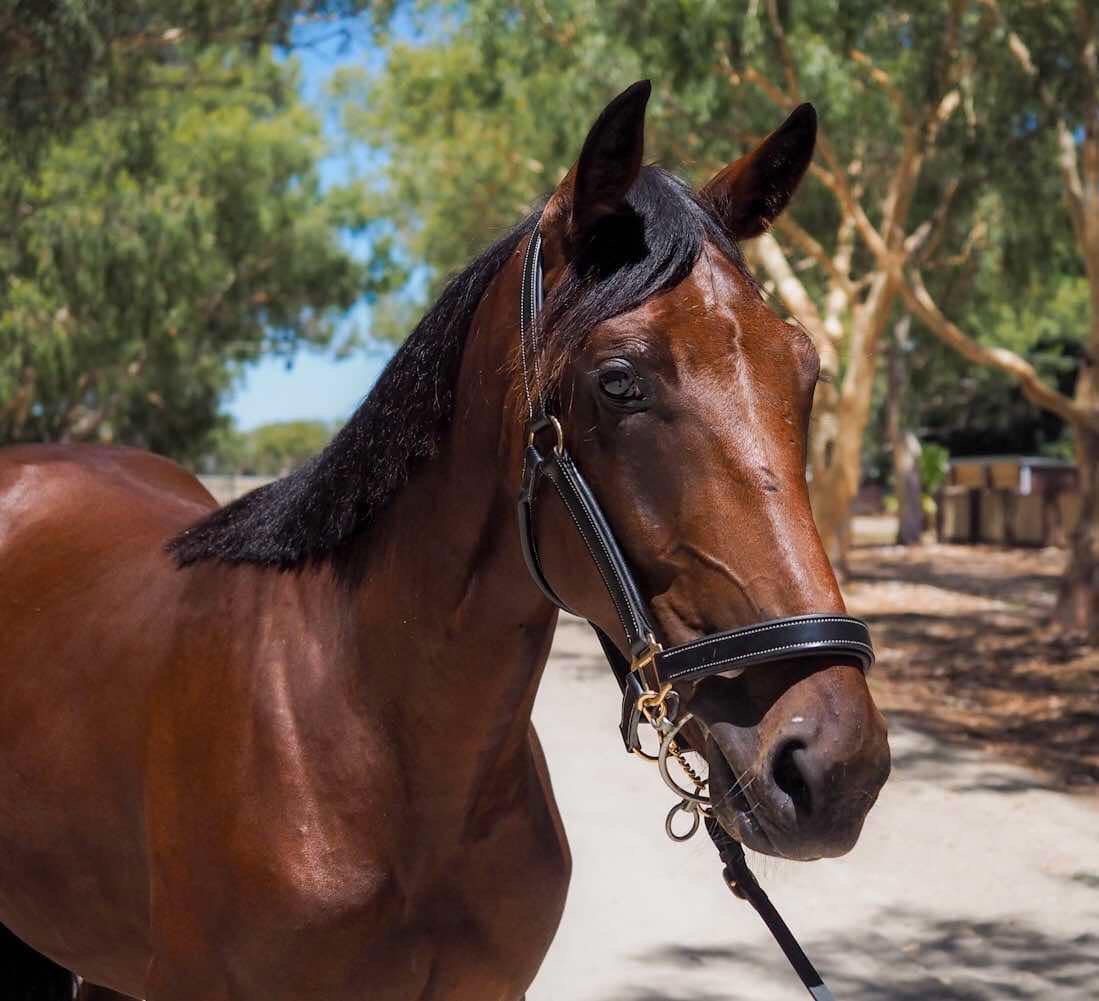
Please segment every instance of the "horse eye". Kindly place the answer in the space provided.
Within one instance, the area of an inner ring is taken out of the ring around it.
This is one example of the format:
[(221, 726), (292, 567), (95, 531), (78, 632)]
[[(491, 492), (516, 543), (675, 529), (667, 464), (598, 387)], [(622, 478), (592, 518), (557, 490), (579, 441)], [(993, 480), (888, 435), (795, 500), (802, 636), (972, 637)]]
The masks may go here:
[(598, 380), (601, 391), (616, 402), (625, 402), (642, 399), (643, 394), (632, 366), (622, 361), (615, 361), (600, 370), (598, 374)]

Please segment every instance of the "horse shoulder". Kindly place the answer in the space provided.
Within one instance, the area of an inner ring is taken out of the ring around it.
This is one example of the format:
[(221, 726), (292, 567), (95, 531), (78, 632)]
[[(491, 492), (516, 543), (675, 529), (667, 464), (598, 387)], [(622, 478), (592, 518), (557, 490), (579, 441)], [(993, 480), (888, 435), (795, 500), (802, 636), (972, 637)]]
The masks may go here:
[[(148, 813), (162, 877), (199, 890), (198, 909), (209, 905), (204, 887), (215, 885), (277, 922), (302, 928), (384, 910), (399, 896), (390, 859), (401, 853), (394, 830), (398, 777), (382, 736), (348, 706), (339, 632), (323, 586), (305, 570), (301, 576), (248, 566), (200, 565), (184, 569), (186, 615), (171, 668), (159, 674), (151, 702)], [(189, 777), (184, 785), (173, 780), (181, 774)]]

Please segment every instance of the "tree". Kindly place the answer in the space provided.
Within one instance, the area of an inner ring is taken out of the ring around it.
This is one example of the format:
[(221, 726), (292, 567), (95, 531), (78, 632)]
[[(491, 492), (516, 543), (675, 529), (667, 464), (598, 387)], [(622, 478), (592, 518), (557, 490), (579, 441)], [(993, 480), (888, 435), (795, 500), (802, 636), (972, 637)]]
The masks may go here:
[[(966, 305), (945, 312), (939, 303), (989, 243), (988, 216), (1001, 216), (1003, 239), (1034, 272), (1049, 267), (1053, 256), (1042, 250), (1070, 221), (1048, 211), (1051, 185), (1059, 178), (1080, 257), (1092, 289), (1099, 269), (1099, 133), (1096, 91), (1096, 16), (1088, 0), (1051, 0), (1045, 3), (951, 0), (943, 5), (809, 0), (800, 5), (768, 0), (747, 6), (697, 3), (543, 2), (530, 7), (496, 0), (473, 0), (445, 22), (446, 4), (420, 4), (437, 22), (416, 44), (392, 46), (385, 68), (364, 86), (370, 103), (350, 108), (348, 127), (362, 138), (374, 135), (388, 157), (385, 192), (405, 207), (407, 245), (443, 274), (486, 232), (559, 178), (573, 152), (567, 137), (583, 132), (577, 118), (625, 80), (651, 74), (662, 84), (650, 114), (656, 158), (693, 165), (697, 181), (729, 157), (731, 139), (746, 145), (803, 98), (818, 100), (825, 115), (811, 185), (754, 248), (754, 258), (776, 296), (793, 311), (817, 342), (826, 378), (818, 389), (811, 446), (813, 510), (832, 556), (842, 557), (850, 502), (857, 487), (881, 335), (898, 307), (968, 360), (1013, 378), (1029, 400), (1073, 425), (1085, 499), (1060, 606), (1065, 619), (1099, 634), (1099, 392), (1091, 363), (1083, 364), (1074, 399), (1046, 383), (1024, 355), (964, 331)], [(1009, 267), (1000, 292), (1016, 298)], [(1095, 342), (1099, 308), (1093, 299), (1091, 339)]]
[[(995, 368), (974, 365), (920, 325), (913, 325), (908, 356), (904, 422), (918, 433), (921, 442), (941, 443), (952, 455), (1036, 454), (1072, 458), (1071, 426), (1049, 411), (1038, 410), (1023, 396), (1012, 378)], [(1007, 302), (1002, 294), (1004, 263), (1001, 255), (992, 247), (980, 255), (979, 273), (965, 293), (966, 305), (949, 304), (950, 311), (963, 315), (966, 326), (979, 334), (980, 342), (1007, 348), (1024, 358), (1045, 382), (1067, 395), (1072, 395), (1088, 328), (1088, 295), (1085, 279), (1074, 276), (1041, 282), (1035, 287), (1028, 287), (1019, 303)]]
[(267, 44), (290, 45), (295, 27), (305, 20), (323, 18), (336, 22), (370, 5), (369, 0), (175, 0), (51, 0), (11, 0), (0, 14), (0, 149), (25, 163), (32, 161), (58, 132), (128, 105), (149, 86), (159, 86), (158, 70), (165, 65), (191, 61), (212, 46), (254, 56)]
[(219, 437), (212, 452), (203, 457), (202, 467), (215, 471), (270, 476), (283, 476), (297, 468), (327, 445), (336, 429), (332, 424), (317, 420), (299, 420), (265, 424), (247, 432), (232, 431)]
[(196, 454), (220, 422), (219, 403), (240, 365), (270, 350), (290, 356), (300, 342), (325, 344), (333, 332), (334, 315), (375, 285), (340, 244), (339, 229), (345, 219), (320, 188), (315, 166), (325, 149), (318, 121), (297, 99), (295, 69), (265, 50), (253, 54), (213, 47), (202, 55), (147, 67), (141, 92), (128, 96), (125, 108), (103, 112), (43, 149), (32, 169), (10, 158), (0, 161), (0, 188), (6, 200), (0, 239), (0, 441), (85, 440), (125, 441), (184, 458)]
[[(877, 266), (916, 320), (971, 362), (994, 369), (1012, 378), (1031, 402), (1069, 423), (1074, 431), (1082, 504), (1057, 607), (1060, 619), (1099, 642), (1099, 385), (1092, 360), (1099, 349), (1099, 17), (1088, 0), (1053, 0), (1042, 4), (952, 1), (935, 87), (919, 92), (922, 110), (914, 115), (908, 89), (870, 59), (874, 81), (892, 100), (904, 125), (898, 179), (920, 180), (924, 165), (952, 147), (937, 144), (945, 124), (963, 108), (975, 141), (955, 145), (952, 152), (965, 154), (954, 180), (941, 187), (939, 206), (908, 232), (897, 232), (895, 216), (872, 217), (863, 204), (857, 184), (833, 168), (827, 182)], [(941, 246), (941, 234), (961, 224), (974, 234), (983, 227), (992, 200), (974, 199), (965, 212), (951, 206), (967, 178), (995, 186), (999, 201), (1024, 220), (1014, 228), (1027, 263), (1039, 271), (1052, 256), (1034, 237), (1049, 215), (1051, 181), (1057, 180), (1090, 292), (1090, 329), (1072, 397), (1049, 383), (1022, 353), (969, 334), (942, 309), (934, 285), (923, 273), (931, 268), (925, 248)], [(976, 39), (962, 45), (962, 30), (967, 23), (976, 29)], [(787, 56), (788, 83), (797, 81), (798, 70)], [(781, 39), (783, 25), (773, 18), (772, 26)], [(985, 153), (972, 164), (976, 149)], [(825, 143), (825, 159), (834, 162)]]
[(906, 314), (896, 323), (888, 354), (888, 384), (885, 404), (889, 442), (893, 457), (893, 483), (897, 506), (898, 520), (897, 545), (911, 545), (919, 542), (923, 531), (923, 495), (920, 468), (921, 447), (917, 437), (906, 425), (904, 420), (906, 391), (909, 383), (906, 360), (910, 347), (909, 335), (911, 320)]
[[(870, 412), (879, 343), (897, 304), (898, 284), (890, 267), (866, 246), (859, 228), (861, 217), (885, 234), (889, 260), (918, 253), (926, 259), (960, 252), (948, 209), (965, 204), (980, 186), (972, 171), (958, 184), (958, 161), (974, 141), (959, 112), (952, 55), (964, 49), (975, 60), (985, 44), (981, 18), (965, 15), (964, 5), (851, 4), (820, 0), (793, 9), (775, 0), (744, 6), (700, 3), (544, 2), (532, 7), (491, 0), (476, 0), (438, 41), (391, 46), (384, 70), (362, 84), (346, 118), (351, 133), (386, 150), (385, 205), (404, 220), (409, 253), (424, 256), (437, 275), (447, 274), (485, 235), (558, 180), (570, 163), (588, 111), (625, 80), (649, 74), (661, 84), (650, 107), (649, 156), (687, 168), (697, 184), (773, 128), (794, 105), (810, 97), (822, 107), (823, 124), (812, 178), (772, 233), (747, 248), (777, 302), (793, 313), (815, 340), (823, 363), (811, 434), (811, 492), (815, 517), (829, 553), (842, 563), (850, 505), (858, 487), (862, 440)], [(354, 96), (356, 89), (344, 80), (341, 92)], [(931, 150), (949, 151), (936, 161)]]
[[(996, 30), (999, 59), (985, 64), (981, 84), (990, 89), (997, 85), (995, 74), (1011, 73), (1026, 84), (1027, 101), (1021, 102), (1017, 132), (1038, 128), (1046, 139), (1044, 163), (1048, 175), (1059, 179), (1061, 196), (1087, 280), (1090, 299), (1090, 330), (1072, 397), (1042, 379), (1034, 367), (1016, 353), (977, 342), (943, 312), (919, 271), (890, 262), (909, 310), (934, 333), (972, 361), (998, 369), (1015, 379), (1032, 402), (1067, 421), (1073, 427), (1081, 489), (1081, 512), (1071, 540), (1071, 557), (1059, 591), (1058, 616), (1064, 624), (1087, 631), (1093, 642), (1099, 642), (1099, 377), (1094, 359), (1099, 358), (1099, 14), (1088, 0), (1061, 0), (1040, 5), (1008, 4), (985, 0)], [(879, 255), (884, 250), (867, 227), (865, 237)]]

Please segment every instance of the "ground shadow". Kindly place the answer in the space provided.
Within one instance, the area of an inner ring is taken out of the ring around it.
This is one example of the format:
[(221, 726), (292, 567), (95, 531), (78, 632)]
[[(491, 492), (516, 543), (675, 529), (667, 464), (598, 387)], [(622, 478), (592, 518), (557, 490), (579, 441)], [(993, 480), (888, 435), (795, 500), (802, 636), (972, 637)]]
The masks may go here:
[[(927, 915), (903, 908), (888, 910), (866, 930), (810, 940), (805, 946), (837, 997), (849, 1001), (1057, 1001), (1094, 1001), (1099, 974), (1099, 934), (1058, 937), (1023, 920), (970, 922)], [(603, 1001), (708, 1001), (720, 997), (728, 1001), (753, 1001), (761, 997), (799, 997), (800, 986), (775, 946), (765, 949), (697, 948), (671, 943), (637, 958), (653, 968), (660, 980), (682, 978), (676, 988), (665, 992), (643, 984), (608, 994)], [(711, 988), (691, 988), (690, 979), (699, 969), (728, 981), (719, 994)], [(879, 925), (902, 929), (903, 941), (891, 942), (872, 930)], [(738, 994), (737, 980), (751, 980), (753, 987)], [(764, 996), (758, 988), (761, 978), (775, 987)]]
[[(1046, 552), (968, 547), (925, 546), (904, 550), (893, 547), (857, 550), (852, 557), (851, 580), (858, 583), (853, 610), (869, 619), (882, 660), (873, 680), (876, 698), (888, 714), (940, 740), (988, 749), (1041, 771), (1034, 783), (995, 776), (975, 788), (1012, 793), (1036, 787), (1093, 790), (1099, 783), (1099, 652), (1054, 625), (1050, 620), (1062, 557)], [(972, 603), (955, 600), (957, 595), (995, 600), (995, 607), (974, 611)], [(917, 592), (902, 589), (907, 584), (925, 585)]]

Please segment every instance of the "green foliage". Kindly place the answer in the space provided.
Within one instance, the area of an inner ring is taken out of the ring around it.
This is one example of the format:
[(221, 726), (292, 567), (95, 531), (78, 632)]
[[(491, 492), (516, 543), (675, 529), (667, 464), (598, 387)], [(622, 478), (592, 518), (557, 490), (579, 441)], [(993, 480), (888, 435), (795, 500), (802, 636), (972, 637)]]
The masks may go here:
[(326, 150), (318, 121), (297, 99), (295, 69), (264, 50), (251, 55), (216, 47), (189, 61), (170, 60), (148, 68), (143, 87), (122, 109), (95, 117), (47, 147), (32, 171), (9, 159), (0, 162), (0, 289), (0, 441), (105, 440), (141, 445), (182, 458), (195, 454), (221, 422), (219, 403), (240, 365), (272, 350), (289, 356), (300, 342), (325, 344), (333, 333), (334, 310), (343, 310), (374, 284), (342, 247), (337, 234), (344, 219), (335, 200), (321, 195), (315, 165)]
[[(718, 4), (702, 0), (659, 0), (641, 5), (624, 0), (550, 0), (534, 5), (494, 0), (472, 0), (463, 4), (419, 2), (391, 5), (421, 28), (411, 41), (389, 42), (385, 64), (378, 72), (345, 73), (335, 82), (349, 136), (377, 150), (384, 162), (379, 179), (362, 193), (373, 214), (395, 220), (398, 246), (406, 260), (428, 265), (430, 294), (482, 246), (558, 182), (574, 158), (592, 118), (608, 98), (637, 77), (652, 76), (656, 85), (648, 113), (647, 156), (701, 182), (780, 122), (785, 112), (745, 72), (749, 65), (780, 86), (786, 85), (781, 55), (768, 22), (767, 4)], [(872, 218), (878, 218), (886, 185), (901, 153), (903, 117), (887, 93), (873, 81), (868, 61), (908, 96), (914, 110), (943, 87), (943, 49), (949, 5), (812, 0), (795, 6), (779, 4), (801, 79), (801, 97), (816, 102), (832, 146), (852, 174)], [(1049, 138), (1034, 127), (1019, 128), (1018, 102), (984, 99), (983, 92), (965, 99), (982, 102), (980, 128), (967, 114), (957, 113), (946, 124), (941, 147), (915, 196), (914, 219), (928, 218), (958, 177), (958, 224), (948, 227), (940, 248), (943, 255), (956, 251), (968, 237), (973, 209), (994, 181), (1026, 186), (1034, 198), (1036, 174), (1046, 180), (1055, 200), (1056, 178), (1031, 168), (1030, 147)], [(796, 217), (826, 248), (834, 247), (838, 215), (832, 194), (811, 178), (796, 199)], [(976, 66), (999, 55), (1005, 43), (979, 5), (972, 5), (959, 27), (959, 43)], [(822, 293), (826, 274), (813, 268), (801, 275), (812, 293)], [(861, 247), (852, 268), (856, 278), (873, 262)]]
[(922, 490), (925, 495), (934, 495), (944, 484), (949, 468), (950, 454), (948, 450), (942, 446), (934, 443), (928, 443), (922, 447), (919, 458), (919, 471)]
[[(1019, 453), (1062, 456), (1070, 451), (1071, 436), (1062, 421), (1050, 413), (1036, 410), (1011, 380), (994, 370), (972, 366), (928, 334), (919, 331), (910, 364), (909, 423), (925, 441), (941, 442), (955, 455)], [(998, 271), (998, 254), (990, 253), (980, 267), (989, 274), (976, 277), (963, 305), (967, 324), (985, 342), (1013, 349), (1033, 364), (1045, 382), (1071, 395), (1089, 327), (1087, 282), (1081, 276), (1036, 277), (1025, 291), (1002, 292), (1003, 276)]]
[(161, 85), (158, 74), (164, 66), (192, 63), (198, 54), (214, 46), (254, 56), (265, 45), (290, 43), (295, 25), (312, 18), (338, 19), (372, 6), (369, 0), (83, 0), (8, 0), (0, 14), (0, 149), (7, 147), (6, 156), (31, 162), (59, 131), (129, 105), (149, 87)]
[(235, 429), (225, 429), (217, 434), (210, 449), (201, 459), (199, 465), (205, 472), (232, 473), (271, 476), (280, 476), (289, 473), (325, 447), (336, 430), (335, 426), (326, 422), (305, 420), (282, 422), (263, 425), (249, 432), (241, 432)]
[[(647, 123), (647, 155), (700, 183), (783, 118), (766, 84), (788, 87), (784, 56), (769, 19), (769, 3), (719, 4), (704, 0), (543, 0), (537, 4), (476, 0), (459, 4), (419, 0), (373, 7), (388, 54), (379, 71), (343, 74), (335, 83), (349, 137), (374, 149), (381, 167), (362, 189), (362, 204), (393, 221), (397, 255), (427, 267), (429, 281), (413, 297), (419, 302), (564, 175), (594, 115), (608, 98), (634, 79), (650, 76), (656, 84)], [(875, 224), (903, 151), (905, 125), (928, 120), (946, 93), (956, 89), (957, 100), (923, 166), (905, 227), (910, 233), (948, 201), (950, 210), (921, 267), (928, 286), (953, 321), (989, 341), (1026, 353), (1055, 381), (1071, 380), (1087, 313), (1081, 313), (1080, 257), (1063, 210), (1051, 118), (1011, 51), (1009, 31), (1018, 31), (1069, 122), (1084, 121), (1086, 89), (1065, 54), (1076, 45), (1075, 0), (1004, 0), (999, 4), (958, 5), (860, 0), (805, 0), (776, 5), (801, 82), (800, 98), (815, 102), (830, 146)], [(973, 367), (917, 329), (913, 425), (965, 452), (984, 445), (1026, 451), (1052, 448), (1064, 437), (1060, 421), (1036, 413), (1003, 376)], [(793, 215), (831, 255), (837, 245), (837, 199), (811, 177), (794, 200)], [(807, 261), (798, 276), (821, 303), (829, 275)], [(857, 242), (850, 275), (857, 282), (878, 266), (868, 248)], [(385, 14), (419, 26), (409, 41), (384, 36)], [(406, 296), (382, 309), (402, 332), (409, 309)], [(953, 34), (948, 27), (952, 6), (962, 12)], [(904, 98), (901, 106), (881, 80)]]

